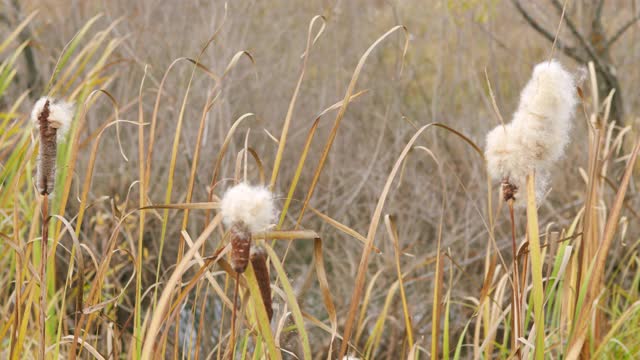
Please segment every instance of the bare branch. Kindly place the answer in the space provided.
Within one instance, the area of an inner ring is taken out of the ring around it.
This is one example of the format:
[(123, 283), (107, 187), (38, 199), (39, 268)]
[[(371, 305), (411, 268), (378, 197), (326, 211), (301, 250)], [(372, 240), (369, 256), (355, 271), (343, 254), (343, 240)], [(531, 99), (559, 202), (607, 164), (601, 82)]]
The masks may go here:
[[(599, 57), (595, 51), (591, 46), (591, 45), (578, 30), (573, 22), (569, 16), (565, 16), (565, 22), (567, 26), (571, 32), (578, 40), (582, 46), (593, 60), (597, 64), (600, 59), (596, 59)], [(563, 9), (563, 5), (557, 0), (550, 0), (558, 12), (562, 15)]]
[(596, 8), (594, 16), (594, 21), (600, 23), (601, 19), (603, 6), (604, 4), (604, 0), (600, 0)]
[(640, 20), (640, 13), (623, 25), (620, 28), (607, 42), (605, 46), (605, 51), (609, 49), (628, 29), (639, 20)]
[(556, 47), (567, 55), (575, 60), (580, 63), (585, 63), (586, 59), (582, 55), (577, 52), (575, 48), (567, 46), (559, 39), (556, 39), (554, 35), (550, 32), (545, 29), (523, 8), (519, 0), (512, 0), (512, 2), (523, 17), (536, 31), (552, 43), (556, 40)]
[[(565, 15), (565, 22), (572, 34), (578, 41), (578, 48), (563, 48), (563, 43), (557, 42), (557, 47), (574, 59), (583, 64), (590, 60), (594, 62), (598, 75), (602, 76), (603, 84), (609, 89), (620, 89), (618, 80), (608, 63), (594, 49), (592, 45), (579, 31), (571, 19)], [(518, 10), (532, 27), (550, 41), (552, 42), (554, 37), (532, 18), (522, 6), (519, 0), (511, 0)], [(621, 114), (623, 107), (621, 94), (619, 92), (615, 98), (617, 113)], [(552, 4), (562, 17), (563, 7), (559, 0), (549, 0)], [(621, 119), (621, 115), (617, 116)]]
[[(604, 74), (610, 85), (613, 83), (612, 75), (609, 68), (606, 66), (606, 62), (601, 58), (591, 45), (577, 29), (575, 25), (569, 17), (565, 17), (565, 21), (572, 34), (576, 37), (584, 49), (588, 53), (589, 58), (593, 60), (596, 67), (600, 72)], [(552, 3), (556, 8), (559, 12), (562, 12), (563, 7), (558, 0), (551, 0)]]

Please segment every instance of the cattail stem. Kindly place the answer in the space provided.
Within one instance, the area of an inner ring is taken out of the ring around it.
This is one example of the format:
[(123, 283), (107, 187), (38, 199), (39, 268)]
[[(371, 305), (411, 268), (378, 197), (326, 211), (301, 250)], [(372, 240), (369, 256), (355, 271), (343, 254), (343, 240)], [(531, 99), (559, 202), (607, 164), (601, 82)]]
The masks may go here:
[(231, 352), (231, 360), (234, 360), (235, 356), (235, 333), (236, 327), (237, 307), (239, 287), (239, 281), (240, 273), (236, 272), (236, 279), (234, 289), (233, 306), (231, 320), (231, 334), (229, 344), (229, 348)]
[(518, 339), (522, 333), (521, 305), (520, 298), (520, 284), (518, 263), (517, 254), (516, 234), (514, 210), (514, 202), (515, 198), (512, 197), (507, 201), (510, 215), (512, 238), (513, 267), (512, 274), (513, 279), (512, 282), (512, 321), (513, 325), (512, 334), (512, 345), (517, 358), (520, 359), (521, 355), (518, 343)]
[(41, 204), (42, 226), (41, 252), (40, 277), (40, 328), (41, 326), (40, 341), (41, 348), (40, 355), (40, 359), (45, 359), (46, 341), (46, 311), (47, 313), (46, 294), (47, 289), (46, 282), (47, 250), (48, 240), (48, 196), (46, 192), (43, 196)]

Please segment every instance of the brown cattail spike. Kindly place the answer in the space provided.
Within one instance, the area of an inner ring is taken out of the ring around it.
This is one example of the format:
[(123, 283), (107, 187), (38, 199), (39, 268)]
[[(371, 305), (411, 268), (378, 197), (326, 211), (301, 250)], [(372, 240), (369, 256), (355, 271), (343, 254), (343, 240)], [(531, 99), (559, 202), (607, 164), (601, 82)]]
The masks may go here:
[(39, 193), (43, 195), (52, 193), (55, 185), (56, 164), (57, 146), (57, 128), (52, 125), (49, 120), (50, 114), (50, 101), (47, 99), (42, 110), (38, 116), (40, 139), (40, 143), (39, 156), (37, 170), (37, 185)]
[(267, 255), (264, 249), (261, 247), (256, 246), (251, 248), (251, 253), (250, 260), (258, 283), (262, 298), (269, 320), (271, 320), (273, 316), (272, 302), (271, 297), (270, 281), (269, 270), (267, 264)]
[(247, 225), (243, 222), (235, 222), (229, 231), (231, 239), (231, 265), (234, 271), (238, 273), (243, 273), (247, 267), (250, 255), (251, 239), (251, 234)]
[(502, 192), (504, 201), (507, 202), (510, 200), (516, 200), (515, 196), (518, 191), (518, 187), (511, 183), (510, 183), (508, 179), (504, 179), (502, 182)]

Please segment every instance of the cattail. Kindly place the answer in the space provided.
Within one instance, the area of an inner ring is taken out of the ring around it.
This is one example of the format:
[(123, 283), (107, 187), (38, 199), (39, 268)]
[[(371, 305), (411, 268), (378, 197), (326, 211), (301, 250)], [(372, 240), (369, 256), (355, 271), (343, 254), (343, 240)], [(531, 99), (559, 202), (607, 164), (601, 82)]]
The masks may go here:
[(251, 239), (251, 234), (244, 222), (237, 222), (229, 229), (232, 247), (231, 254), (231, 265), (234, 271), (238, 273), (243, 273), (246, 269), (250, 257)]
[(239, 273), (244, 272), (248, 263), (251, 243), (251, 234), (254, 233), (264, 231), (274, 222), (276, 214), (272, 193), (267, 188), (263, 187), (252, 186), (245, 183), (241, 183), (227, 190), (221, 201), (221, 210), (223, 217), (223, 221), (226, 226), (230, 227), (230, 233), (232, 246), (231, 263), (234, 270)]
[(259, 246), (253, 246), (250, 251), (250, 260), (256, 276), (257, 283), (258, 283), (264, 306), (270, 322), (273, 316), (273, 310), (272, 306), (270, 282), (269, 270), (267, 264), (267, 255), (265, 249)]
[(39, 131), (40, 139), (40, 145), (37, 169), (36, 183), (39, 193), (43, 195), (52, 193), (55, 185), (56, 166), (57, 146), (57, 142), (64, 139), (64, 135), (68, 129), (72, 119), (73, 113), (73, 105), (65, 102), (57, 102), (53, 99), (48, 97), (43, 97), (38, 100), (34, 106), (31, 115), (31, 119), (36, 127)]
[(532, 77), (521, 93), (519, 106), (513, 117), (511, 123), (498, 126), (488, 133), (485, 153), (489, 174), (492, 178), (503, 182), (503, 195), (506, 200), (514, 199), (518, 189), (524, 189), (527, 175), (534, 170), (536, 174), (536, 197), (540, 200), (548, 185), (551, 165), (563, 156), (568, 140), (577, 99), (576, 83), (574, 77), (556, 61), (542, 62), (535, 66)]
[[(46, 278), (48, 231), (49, 218), (48, 213), (48, 196), (52, 193), (55, 186), (57, 151), (57, 140), (62, 140), (71, 122), (73, 111), (73, 105), (65, 102), (56, 102), (53, 98), (43, 97), (36, 102), (31, 114), (31, 120), (39, 131), (40, 143), (37, 167), (36, 184), (38, 191), (43, 197), (41, 204), (42, 230), (40, 268), (40, 279), (44, 282)], [(47, 344), (45, 326), (47, 294), (47, 287), (41, 284), (40, 299), (40, 325), (41, 329), (40, 340), (40, 358), (45, 358)]]

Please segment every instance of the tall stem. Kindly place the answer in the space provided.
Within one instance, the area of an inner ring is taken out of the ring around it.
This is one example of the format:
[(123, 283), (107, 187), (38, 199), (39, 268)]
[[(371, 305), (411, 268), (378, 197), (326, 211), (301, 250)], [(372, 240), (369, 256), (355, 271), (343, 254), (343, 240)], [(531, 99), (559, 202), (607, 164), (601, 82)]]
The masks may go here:
[(514, 205), (514, 199), (510, 199), (508, 202), (511, 224), (512, 242), (513, 263), (512, 278), (513, 276), (512, 285), (512, 303), (513, 333), (512, 345), (517, 357), (520, 358), (520, 352), (518, 344), (518, 339), (521, 334), (521, 323), (522, 325), (520, 310), (520, 285), (518, 264), (517, 255), (516, 232), (515, 226)]
[(233, 305), (231, 321), (231, 327), (230, 346), (229, 346), (231, 353), (231, 359), (233, 360), (235, 357), (235, 336), (236, 324), (237, 310), (237, 306), (239, 287), (239, 277), (240, 275), (237, 271), (236, 274), (234, 293)]
[(42, 230), (40, 268), (40, 328), (41, 326), (40, 341), (41, 346), (40, 353), (40, 358), (44, 360), (45, 358), (46, 344), (46, 314), (47, 310), (46, 299), (46, 290), (47, 292), (46, 279), (47, 253), (48, 233), (48, 196), (45, 192), (43, 196), (41, 206), (42, 226)]

